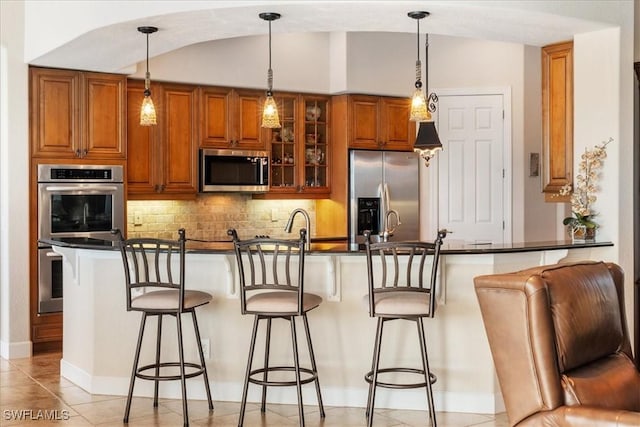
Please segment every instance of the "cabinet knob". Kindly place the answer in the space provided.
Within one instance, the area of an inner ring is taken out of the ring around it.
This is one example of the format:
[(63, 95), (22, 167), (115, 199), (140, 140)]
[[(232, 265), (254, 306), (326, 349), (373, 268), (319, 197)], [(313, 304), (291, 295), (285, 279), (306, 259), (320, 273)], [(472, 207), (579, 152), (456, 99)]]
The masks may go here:
[(81, 155), (81, 150), (79, 149), (78, 148), (75, 152), (75, 156), (79, 158), (83, 157)]

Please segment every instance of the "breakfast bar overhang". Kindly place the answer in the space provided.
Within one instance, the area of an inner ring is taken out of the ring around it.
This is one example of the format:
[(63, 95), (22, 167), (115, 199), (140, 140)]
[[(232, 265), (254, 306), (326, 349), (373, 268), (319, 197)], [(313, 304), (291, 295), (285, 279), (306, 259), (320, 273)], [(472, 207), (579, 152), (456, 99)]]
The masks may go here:
[[(438, 411), (467, 412), (492, 414), (504, 411), (503, 403), (473, 286), (473, 278), (478, 275), (514, 271), (534, 266), (589, 259), (604, 259), (610, 242), (597, 242), (582, 244), (560, 241), (505, 245), (443, 245), (439, 274), (438, 307), (434, 318), (425, 322), (431, 368), (438, 378), (434, 386), (435, 405)], [(54, 251), (63, 255), (64, 299), (63, 353), (61, 362), (61, 375), (93, 394), (126, 395), (140, 314), (126, 311), (122, 261), (119, 251), (107, 248), (50, 241)], [(351, 251), (344, 244), (314, 243), (305, 261), (305, 290), (322, 296), (326, 303), (309, 314), (313, 339), (325, 404), (331, 406), (365, 407), (368, 386), (363, 377), (370, 367), (376, 321), (369, 317), (362, 297), (367, 293), (365, 256), (363, 251)], [(198, 315), (201, 335), (210, 350), (207, 364), (212, 394), (215, 400), (240, 401), (246, 354), (252, 325), (251, 320), (241, 315), (238, 297), (238, 277), (233, 253), (228, 245), (220, 244), (218, 248), (191, 248), (186, 257), (186, 287), (211, 293), (215, 300), (202, 308)], [(382, 357), (410, 365), (420, 363), (419, 350), (413, 339), (406, 339), (407, 327), (390, 332)], [(426, 410), (424, 391), (419, 389), (379, 393), (377, 407)], [(271, 358), (273, 363), (291, 358), (288, 329), (274, 324)], [(294, 389), (278, 388), (269, 394), (269, 401), (296, 404)], [(180, 397), (179, 383), (167, 382), (160, 386), (161, 397)], [(198, 399), (206, 397), (201, 381), (187, 382), (189, 396)], [(152, 396), (154, 384), (142, 382), (134, 389), (137, 396)], [(315, 403), (314, 388), (303, 388), (305, 403)], [(162, 356), (174, 357), (175, 347), (168, 343), (162, 350)], [(153, 359), (153, 349), (142, 352), (141, 361)], [(260, 401), (259, 391), (257, 387), (249, 397), (249, 401)], [(188, 341), (192, 336), (187, 332), (185, 348), (196, 349)], [(194, 350), (185, 354), (186, 360), (197, 358)], [(176, 342), (169, 334), (165, 342)], [(166, 327), (168, 335), (174, 328)]]

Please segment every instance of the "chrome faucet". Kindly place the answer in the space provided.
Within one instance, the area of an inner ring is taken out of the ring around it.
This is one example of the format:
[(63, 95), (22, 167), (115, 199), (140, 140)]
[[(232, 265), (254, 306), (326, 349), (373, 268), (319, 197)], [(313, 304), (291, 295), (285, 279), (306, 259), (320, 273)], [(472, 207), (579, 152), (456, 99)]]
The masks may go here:
[[(389, 209), (386, 213), (383, 224), (383, 230), (380, 234), (384, 242), (388, 241), (389, 237), (393, 236), (393, 234), (398, 226), (401, 225), (400, 217), (398, 212), (393, 209)], [(389, 227), (390, 219), (390, 215), (394, 215), (396, 219), (396, 225), (392, 228)]]
[(303, 215), (305, 219), (305, 226), (307, 231), (306, 244), (306, 250), (309, 251), (311, 246), (310, 245), (310, 219), (309, 215), (306, 210), (301, 208), (297, 208), (292, 211), (286, 224), (284, 230), (285, 232), (290, 233), (292, 232), (293, 222), (295, 216), (299, 213)]

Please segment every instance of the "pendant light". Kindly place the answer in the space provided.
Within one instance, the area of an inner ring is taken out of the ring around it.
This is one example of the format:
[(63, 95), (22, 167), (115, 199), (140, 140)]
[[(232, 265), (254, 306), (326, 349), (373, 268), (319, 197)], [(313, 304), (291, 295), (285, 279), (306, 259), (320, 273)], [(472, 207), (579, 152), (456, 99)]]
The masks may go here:
[(268, 88), (266, 94), (266, 99), (264, 105), (262, 119), (262, 127), (267, 128), (281, 128), (277, 106), (273, 97), (272, 87), (273, 85), (273, 72), (271, 66), (271, 22), (280, 18), (282, 16), (278, 13), (272, 12), (267, 12), (265, 13), (260, 13), (259, 17), (269, 23), (269, 57), (268, 80), (267, 78)]
[(145, 83), (144, 98), (142, 102), (140, 113), (140, 125), (144, 126), (157, 125), (155, 106), (151, 97), (149, 63), (149, 35), (158, 31), (158, 27), (146, 26), (142, 26), (137, 28), (138, 31), (146, 35), (146, 66)]
[[(411, 120), (420, 122), (417, 136), (414, 146), (414, 152), (418, 153), (424, 160), (426, 168), (430, 161), (435, 155), (443, 147), (432, 119), (431, 113), (436, 111), (436, 105), (438, 98), (436, 94), (428, 92), (428, 52), (429, 44), (428, 33), (425, 37), (425, 60), (426, 64), (425, 75), (425, 92), (422, 91), (421, 72), (421, 66), (419, 56), (419, 21), (424, 18), (430, 15), (429, 12), (420, 11), (408, 12), (409, 17), (416, 19), (418, 27), (418, 58), (416, 62), (416, 90), (412, 99)], [(429, 94), (425, 97), (424, 92)]]
[(420, 51), (420, 20), (428, 16), (430, 12), (422, 11), (414, 11), (408, 13), (408, 17), (415, 19), (417, 24), (417, 57), (415, 69), (416, 73), (415, 90), (412, 97), (411, 102), (410, 120), (419, 122), (423, 121), (430, 120), (431, 116), (428, 110), (425, 95), (422, 89)]

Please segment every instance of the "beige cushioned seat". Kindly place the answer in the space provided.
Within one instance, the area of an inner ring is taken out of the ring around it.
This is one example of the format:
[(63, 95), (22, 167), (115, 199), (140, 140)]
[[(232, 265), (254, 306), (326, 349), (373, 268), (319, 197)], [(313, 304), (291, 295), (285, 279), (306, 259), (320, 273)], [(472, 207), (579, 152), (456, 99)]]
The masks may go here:
[[(171, 290), (164, 290), (148, 292), (142, 295), (132, 298), (131, 305), (132, 309), (163, 310), (178, 310), (179, 302), (179, 290), (173, 289)], [(184, 295), (184, 309), (190, 309), (210, 302), (213, 297), (209, 294), (201, 291), (191, 290), (185, 290)]]
[[(429, 310), (430, 298), (429, 293), (425, 292), (399, 291), (397, 292), (388, 292), (375, 294), (374, 299), (374, 305), (375, 311), (378, 315), (413, 316), (429, 316)], [(364, 295), (362, 299), (363, 305), (368, 308), (369, 300), (368, 295)]]
[[(278, 291), (274, 292), (266, 292), (253, 295), (246, 300), (246, 312), (286, 313), (294, 313), (298, 311), (298, 293), (293, 291)], [(302, 311), (306, 312), (320, 305), (323, 300), (320, 296), (309, 293), (303, 293), (303, 306)]]

